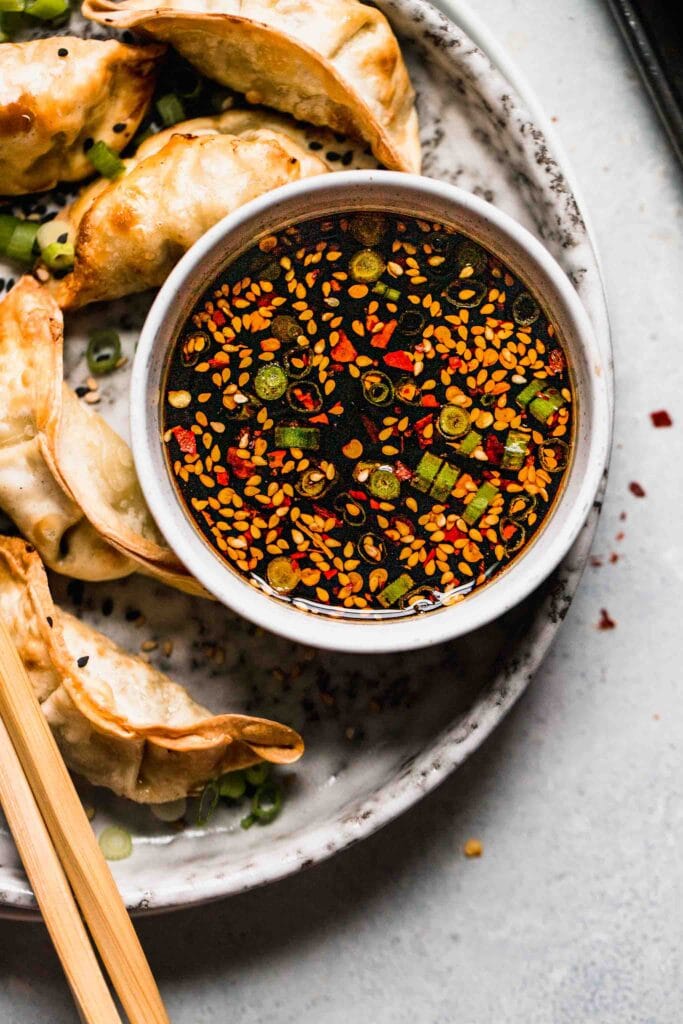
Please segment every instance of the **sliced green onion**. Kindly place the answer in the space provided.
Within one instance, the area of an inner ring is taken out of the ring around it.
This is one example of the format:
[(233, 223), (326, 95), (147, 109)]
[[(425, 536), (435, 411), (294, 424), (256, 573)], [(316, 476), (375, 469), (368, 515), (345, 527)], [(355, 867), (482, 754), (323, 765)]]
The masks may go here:
[(298, 564), (286, 556), (277, 556), (271, 560), (266, 569), (266, 575), (268, 583), (277, 593), (285, 595), (291, 593), (299, 583), (302, 574)]
[(355, 239), (362, 244), (369, 247), (379, 243), (386, 231), (386, 221), (384, 217), (379, 214), (369, 213), (356, 215), (350, 223), (350, 232)]
[(133, 849), (132, 838), (128, 831), (118, 826), (109, 826), (100, 833), (98, 840), (100, 847), (105, 858), (110, 861), (118, 861), (128, 858), (131, 854)]
[(0, 31), (5, 41), (13, 39), (15, 35), (25, 27), (25, 20), (23, 12), (8, 11), (4, 12), (0, 12)]
[(24, 0), (0, 0), (0, 12), (20, 12), (24, 11), (25, 5)]
[(525, 492), (521, 492), (512, 496), (508, 509), (508, 513), (511, 518), (517, 520), (524, 520), (536, 509), (537, 500), (535, 496)]
[(65, 243), (70, 241), (69, 234), (70, 236), (71, 226), (68, 221), (54, 218), (40, 224), (37, 234), (36, 239), (37, 244), (41, 251), (45, 249), (54, 242)]
[(252, 799), (252, 816), (261, 824), (269, 824), (273, 822), (280, 812), (283, 800), (282, 789), (275, 783), (270, 781), (258, 787)]
[(27, 264), (33, 261), (36, 237), (40, 226), (37, 222), (30, 221), (3, 214), (0, 218), (0, 252), (12, 260)]
[(392, 582), (377, 595), (377, 599), (382, 606), (386, 608), (390, 607), (400, 601), (414, 586), (414, 581), (406, 572)]
[(430, 494), (436, 501), (443, 502), (448, 498), (460, 474), (460, 470), (445, 460), (433, 483)]
[(302, 333), (302, 326), (291, 316), (284, 314), (279, 314), (271, 321), (271, 334), (285, 344), (289, 344), (295, 342)]
[(372, 289), (373, 293), (380, 295), (388, 302), (395, 302), (399, 300), (401, 294), (400, 290), (394, 288), (389, 286), (385, 283), (378, 280)]
[(380, 278), (386, 268), (386, 263), (382, 256), (372, 249), (364, 249), (355, 253), (351, 258), (349, 262), (349, 271), (351, 276), (355, 281), (363, 283), (374, 283)]
[(64, 271), (72, 268), (74, 264), (75, 254), (75, 250), (73, 244), (69, 242), (64, 243), (54, 242), (41, 251), (41, 258), (48, 268), (54, 271)]
[(238, 800), (246, 793), (246, 780), (243, 771), (234, 771), (225, 774), (220, 778), (218, 783), (220, 796), (227, 799)]
[(524, 407), (528, 406), (529, 404), (542, 389), (545, 382), (539, 379), (533, 379), (517, 396), (516, 401), (519, 406)]
[(270, 773), (270, 765), (265, 762), (259, 762), (246, 769), (244, 773), (246, 780), (250, 785), (257, 786), (263, 785), (269, 777)]
[(175, 800), (159, 804), (154, 804), (150, 805), (151, 813), (159, 820), (166, 823), (171, 823), (179, 820), (184, 817), (187, 807), (187, 801), (184, 797)]
[(66, 13), (69, 9), (69, 0), (28, 0), (25, 7), (25, 13), (41, 20), (49, 21), (60, 17)]
[(282, 367), (275, 362), (259, 368), (254, 379), (254, 389), (258, 397), (266, 401), (273, 401), (279, 399), (286, 391), (288, 382), (287, 375)]
[(531, 326), (538, 318), (540, 314), (540, 309), (535, 299), (527, 292), (522, 292), (516, 296), (513, 302), (512, 307), (513, 318), (518, 325), (523, 326)]
[(472, 499), (463, 512), (463, 518), (468, 525), (474, 526), (478, 521), (499, 492), (499, 488), (489, 482), (486, 482), (480, 486)]
[(438, 419), (437, 426), (440, 433), (447, 439), (452, 440), (462, 437), (468, 432), (470, 424), (470, 416), (468, 412), (459, 406), (453, 405), (445, 405), (441, 410)]
[(508, 433), (504, 443), (504, 452), (501, 464), (503, 469), (513, 470), (517, 470), (521, 468), (527, 455), (530, 439), (530, 435), (519, 430), (511, 429)]
[(558, 390), (551, 388), (532, 400), (529, 404), (529, 412), (533, 415), (535, 419), (544, 424), (567, 402)]
[(118, 177), (125, 169), (125, 164), (109, 147), (104, 141), (98, 139), (87, 151), (86, 155), (89, 160), (97, 171), (104, 177), (111, 179)]
[(458, 447), (459, 453), (465, 455), (471, 455), (480, 444), (482, 439), (482, 435), (476, 431), (472, 430), (465, 436)]
[(316, 428), (310, 427), (288, 426), (275, 427), (275, 448), (289, 448), (310, 449), (317, 450), (320, 446), (320, 431)]
[(378, 406), (383, 406), (388, 404), (392, 401), (394, 394), (394, 390), (393, 385), (389, 377), (381, 371), (377, 370), (369, 370), (362, 375), (361, 380), (364, 396), (371, 404)]
[(185, 111), (184, 106), (180, 98), (174, 93), (169, 93), (159, 98), (156, 103), (157, 110), (165, 126), (170, 127), (185, 119)]
[(121, 357), (121, 344), (119, 335), (114, 329), (106, 328), (91, 331), (86, 357), (90, 373), (101, 375), (111, 373), (117, 366)]
[(218, 785), (215, 781), (211, 781), (205, 787), (200, 797), (196, 820), (197, 826), (202, 827), (206, 825), (217, 809), (220, 794)]
[(306, 381), (291, 384), (287, 390), (287, 400), (292, 409), (296, 412), (308, 415), (312, 415), (320, 411), (323, 404), (323, 400), (319, 388), (315, 383)]
[(202, 92), (204, 83), (200, 76), (188, 76), (193, 83), (191, 88), (189, 88), (189, 83), (185, 86), (176, 88), (178, 95), (186, 99), (194, 100), (198, 98)]
[(399, 497), (400, 493), (400, 481), (392, 470), (381, 467), (374, 470), (371, 474), (368, 481), (368, 488), (373, 497), (381, 501), (393, 501)]
[(487, 286), (485, 282), (472, 278), (458, 279), (447, 286), (443, 293), (444, 297), (450, 304), (460, 308), (474, 308), (480, 305), (487, 291)]
[(422, 457), (415, 471), (411, 480), (411, 486), (421, 492), (428, 493), (443, 463), (441, 458), (429, 452), (425, 452)]

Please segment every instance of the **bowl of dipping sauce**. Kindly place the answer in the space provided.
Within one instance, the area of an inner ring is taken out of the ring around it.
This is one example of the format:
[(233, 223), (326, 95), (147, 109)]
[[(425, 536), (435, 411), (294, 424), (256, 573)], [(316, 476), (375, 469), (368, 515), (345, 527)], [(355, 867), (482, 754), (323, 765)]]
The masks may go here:
[(215, 598), (265, 628), (315, 646), (366, 653), (407, 649), (441, 642), (477, 628), (508, 610), (538, 587), (567, 553), (588, 513), (608, 459), (609, 405), (599, 350), (582, 303), (558, 264), (531, 234), (495, 207), (455, 187), (417, 176), (381, 171), (352, 171), (287, 185), (246, 205), (213, 228), (183, 257), (162, 288), (146, 320), (136, 355), (132, 387), (132, 439), (140, 482), (157, 524), (180, 559)]

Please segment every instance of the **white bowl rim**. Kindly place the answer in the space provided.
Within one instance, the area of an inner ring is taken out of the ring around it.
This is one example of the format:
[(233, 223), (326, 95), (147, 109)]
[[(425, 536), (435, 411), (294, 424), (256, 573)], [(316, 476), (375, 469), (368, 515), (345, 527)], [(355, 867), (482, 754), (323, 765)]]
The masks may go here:
[[(155, 521), (177, 555), (204, 587), (224, 604), (264, 628), (303, 644), (352, 653), (384, 653), (419, 648), (450, 640), (481, 627), (511, 609), (541, 585), (568, 552), (587, 517), (607, 465), (610, 439), (609, 376), (582, 301), (558, 263), (533, 234), (498, 208), (475, 195), (450, 184), (422, 176), (382, 170), (351, 170), (293, 182), (249, 202), (208, 230), (180, 260), (159, 291), (143, 326), (134, 362), (131, 384), (130, 422), (134, 460), (142, 489)], [(280, 221), (282, 208), (298, 200), (362, 187), (370, 191), (383, 189), (445, 201), (466, 215), (472, 216), (514, 246), (554, 290), (574, 341), (585, 363), (580, 407), (591, 416), (585, 439), (576, 434), (574, 464), (581, 450), (585, 469), (578, 483), (571, 470), (558, 504), (529, 550), (488, 586), (448, 608), (408, 618), (360, 622), (315, 615), (270, 598), (222, 564), (200, 536), (182, 508), (167, 471), (160, 472), (161, 441), (158, 425), (158, 391), (149, 385), (150, 366), (164, 332), (164, 323), (176, 303), (177, 297), (220, 242), (245, 225), (272, 212)], [(564, 514), (560, 529), (551, 530), (561, 508)], [(573, 495), (568, 492), (573, 477)]]

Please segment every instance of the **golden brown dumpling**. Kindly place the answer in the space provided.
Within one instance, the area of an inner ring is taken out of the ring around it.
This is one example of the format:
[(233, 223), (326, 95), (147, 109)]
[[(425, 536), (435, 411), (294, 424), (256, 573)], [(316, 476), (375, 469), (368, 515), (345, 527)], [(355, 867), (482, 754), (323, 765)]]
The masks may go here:
[(32, 278), (24, 276), (0, 304), (0, 369), (3, 385), (0, 395), (0, 506), (38, 550), (49, 568), (85, 580), (115, 579), (139, 570), (192, 593), (204, 593), (162, 540), (143, 499), (128, 446), (92, 408), (82, 403), (63, 381), (63, 318), (52, 296)]
[(325, 173), (326, 165), (298, 147), (293, 139), (268, 130), (249, 131), (239, 137), (218, 133), (180, 133), (181, 125), (169, 132), (161, 149), (148, 139), (148, 155), (126, 161), (126, 171), (113, 182), (98, 181), (85, 189), (65, 215), (70, 224), (75, 246), (75, 269), (51, 287), (61, 308), (76, 308), (95, 301), (114, 298), (161, 285), (179, 258), (206, 230), (240, 206), (267, 191), (313, 173)]
[(268, 720), (241, 715), (214, 715), (193, 701), (185, 689), (136, 656), (125, 652), (101, 633), (53, 605), (40, 556), (21, 539), (0, 537), (0, 614), (7, 625), (68, 766), (94, 784), (107, 787), (119, 795), (143, 803), (161, 803), (192, 794), (217, 775), (264, 760), (280, 764), (295, 762), (303, 753), (303, 741), (293, 729)]
[(156, 64), (164, 48), (157, 46), (128, 46), (115, 41), (86, 40), (74, 37), (53, 37), (17, 43), (3, 43), (0, 47), (0, 194), (17, 195), (53, 188), (59, 181), (75, 181), (93, 175), (94, 169), (85, 152), (84, 145), (88, 139), (102, 140), (116, 153), (122, 149), (136, 130), (146, 110), (154, 88)]
[(421, 160), (413, 90), (397, 41), (386, 18), (378, 10), (357, 0), (163, 0), (160, 4), (151, 0), (84, 0), (83, 15), (110, 27), (139, 29), (156, 39), (170, 43), (203, 74), (247, 96), (247, 100), (288, 112), (296, 118), (367, 140), (379, 161), (389, 168), (419, 173)]

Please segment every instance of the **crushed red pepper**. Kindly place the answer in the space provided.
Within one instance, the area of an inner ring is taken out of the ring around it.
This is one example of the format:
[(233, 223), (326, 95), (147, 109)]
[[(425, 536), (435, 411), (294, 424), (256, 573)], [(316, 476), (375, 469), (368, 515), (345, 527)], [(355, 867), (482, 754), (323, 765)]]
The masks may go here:
[(634, 496), (639, 497), (643, 497), (647, 495), (643, 487), (636, 481), (629, 483), (629, 490)]
[(666, 410), (660, 410), (651, 413), (650, 415), (652, 423), (657, 428), (662, 428), (671, 427), (673, 423), (672, 419)]
[(165, 388), (164, 433), (169, 466), (188, 511), (201, 533), (235, 571), (276, 597), (321, 611), (325, 607), (357, 616), (414, 614), (457, 601), (501, 572), (529, 543), (550, 513), (571, 459), (573, 392), (566, 357), (552, 323), (524, 284), (496, 257), (447, 225), (363, 212), (304, 222), (262, 239), (228, 266), (201, 298), (172, 349)]
[(598, 630), (610, 630), (616, 628), (617, 623), (610, 616), (606, 609), (602, 608), (600, 614), (600, 619), (598, 623)]

